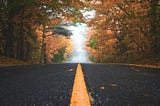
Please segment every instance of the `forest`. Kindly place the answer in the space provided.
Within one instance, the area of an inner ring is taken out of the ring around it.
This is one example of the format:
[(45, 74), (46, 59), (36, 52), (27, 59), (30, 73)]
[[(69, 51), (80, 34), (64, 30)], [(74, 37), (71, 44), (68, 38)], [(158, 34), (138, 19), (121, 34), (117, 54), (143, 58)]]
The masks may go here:
[[(66, 29), (67, 27), (66, 23), (73, 24), (79, 22), (85, 23), (91, 28), (87, 33), (90, 37), (86, 45), (90, 54), (90, 61), (98, 63), (146, 63), (160, 63), (160, 0), (7, 0), (1, 0), (0, 3), (0, 58), (14, 59), (26, 62), (37, 63), (59, 62), (63, 62), (64, 58), (72, 51), (72, 46), (70, 43), (70, 36), (73, 34), (68, 30)], [(93, 10), (97, 11), (95, 17), (88, 21), (86, 21), (82, 14), (81, 10), (88, 11)]]

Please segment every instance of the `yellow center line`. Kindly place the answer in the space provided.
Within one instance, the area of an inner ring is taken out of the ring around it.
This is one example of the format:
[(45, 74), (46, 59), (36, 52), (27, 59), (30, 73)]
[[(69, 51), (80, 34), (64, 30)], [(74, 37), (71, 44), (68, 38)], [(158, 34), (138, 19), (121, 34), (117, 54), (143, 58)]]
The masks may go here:
[(70, 106), (91, 106), (89, 97), (86, 86), (84, 79), (83, 73), (82, 70), (80, 63), (79, 63), (77, 67), (76, 73), (75, 77), (74, 82), (72, 93), (70, 104)]

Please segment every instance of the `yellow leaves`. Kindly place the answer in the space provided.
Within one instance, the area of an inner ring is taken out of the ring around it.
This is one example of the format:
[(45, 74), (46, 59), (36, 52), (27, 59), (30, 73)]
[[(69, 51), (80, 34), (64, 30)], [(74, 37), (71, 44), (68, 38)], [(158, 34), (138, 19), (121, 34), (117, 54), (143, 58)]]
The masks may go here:
[(34, 2), (41, 4), (52, 5), (53, 1), (51, 0), (34, 0)]
[(71, 72), (73, 71), (73, 68), (71, 68), (66, 71)]
[(42, 37), (43, 33), (42, 30), (42, 26), (41, 25), (37, 27), (35, 31), (35, 35), (39, 36), (38, 37), (38, 41), (42, 42), (40, 41), (42, 41)]
[(118, 84), (114, 83), (110, 83), (109, 86), (114, 87), (118, 86)]
[(52, 20), (51, 19), (50, 23), (52, 26), (56, 26), (57, 25), (61, 22), (62, 22), (62, 19), (60, 18), (56, 18)]
[(106, 87), (110, 88), (108, 87), (115, 87), (120, 86), (118, 84), (114, 83), (110, 83), (109, 86), (101, 86), (100, 85), (99, 90), (104, 90), (108, 88)]
[(102, 86), (98, 89), (103, 90), (106, 88), (103, 86)]
[(136, 69), (133, 71), (139, 72), (141, 70)]
[(112, 35), (113, 33), (113, 31), (109, 29), (107, 29), (106, 32), (107, 35)]
[(66, 37), (58, 35), (59, 36), (51, 36), (46, 39), (46, 47), (47, 51), (46, 49), (47, 52), (48, 60), (51, 61), (51, 57), (52, 59), (53, 55), (59, 53), (57, 51), (62, 47), (66, 47), (67, 45), (65, 56), (66, 58), (67, 54), (69, 54), (70, 53), (72, 49), (70, 41), (71, 40), (66, 38)]
[[(132, 55), (139, 53), (137, 52), (145, 51), (149, 53), (151, 49), (150, 43), (148, 38), (149, 34), (150, 17), (147, 16), (150, 10), (150, 6), (148, 2), (146, 1), (134, 1), (114, 0), (92, 0), (92, 5), (96, 11), (97, 14), (95, 18), (90, 21), (89, 25), (95, 27), (93, 28), (97, 29), (97, 34), (94, 35), (97, 37), (98, 44), (98, 48), (97, 51), (99, 52), (99, 56), (97, 60), (100, 60), (102, 55), (105, 55), (106, 57), (111, 56), (114, 58), (118, 58), (119, 56), (118, 57), (119, 54), (123, 55), (122, 61), (126, 59), (127, 61), (132, 61), (132, 59), (133, 58), (133, 62), (137, 59), (132, 57), (131, 59), (128, 55)], [(124, 39), (119, 40), (119, 38), (113, 35), (117, 35), (124, 36)], [(102, 62), (106, 62), (106, 60), (111, 60), (107, 58), (107, 59)], [(138, 54), (139, 58), (142, 54)], [(120, 60), (116, 59), (115, 62)], [(125, 59), (125, 55), (127, 55), (126, 58)], [(138, 56), (136, 56), (134, 57), (138, 57)]]
[(84, 5), (83, 2), (82, 2), (78, 0), (72, 0), (71, 4), (70, 5), (77, 8), (83, 8)]

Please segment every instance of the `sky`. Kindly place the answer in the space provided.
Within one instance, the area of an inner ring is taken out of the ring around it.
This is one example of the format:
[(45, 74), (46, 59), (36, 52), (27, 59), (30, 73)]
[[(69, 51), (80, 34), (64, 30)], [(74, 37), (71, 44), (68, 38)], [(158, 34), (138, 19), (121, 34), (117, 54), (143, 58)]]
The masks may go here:
[(82, 10), (80, 10), (83, 15), (83, 16), (86, 22), (87, 20), (87, 22), (90, 21), (90, 19), (94, 18), (96, 14), (96, 11), (94, 10), (87, 10), (86, 8)]
[[(81, 23), (77, 23), (76, 25), (72, 26), (69, 27), (69, 31), (70, 29), (73, 35), (71, 37), (72, 44), (73, 46), (73, 50), (71, 54), (70, 53), (70, 57), (67, 62), (72, 63), (88, 63), (89, 61), (89, 54), (85, 48), (86, 46), (86, 42), (88, 38), (87, 38), (86, 34), (89, 28), (88, 28), (87, 24)], [(87, 21), (87, 23), (90, 19), (94, 18), (96, 13), (95, 10), (90, 10), (86, 11), (86, 9), (82, 10), (81, 11), (82, 15), (83, 14), (85, 21)]]
[(73, 51), (71, 52), (69, 60), (66, 62), (73, 63), (87, 63), (90, 61), (88, 60), (89, 56), (88, 53), (85, 48), (86, 44), (85, 46), (86, 39), (87, 41), (86, 33), (88, 29), (87, 25), (83, 23), (77, 23), (76, 26), (70, 26), (69, 29), (69, 31), (70, 29), (73, 35), (72, 34), (71, 39), (73, 47)]

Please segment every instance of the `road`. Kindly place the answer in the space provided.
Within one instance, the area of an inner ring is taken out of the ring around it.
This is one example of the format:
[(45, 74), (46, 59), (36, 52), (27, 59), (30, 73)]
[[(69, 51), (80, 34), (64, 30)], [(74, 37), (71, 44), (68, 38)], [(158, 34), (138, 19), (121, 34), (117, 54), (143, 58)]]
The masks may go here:
[(109, 64), (111, 65), (101, 64), (94, 64), (92, 65), (84, 64), (82, 65), (87, 85), (88, 85), (88, 89), (91, 94), (93, 97), (93, 106), (156, 106), (160, 105), (160, 69), (143, 68), (139, 67), (121, 65), (117, 65)]
[[(3, 106), (70, 106), (70, 100), (75, 76), (75, 72), (78, 64), (48, 64), (46, 65), (30, 65), (22, 66), (4, 67), (0, 67), (0, 105)], [(84, 74), (85, 82), (87, 86), (88, 91), (91, 96), (91, 102), (93, 106), (136, 106), (134, 105), (141, 106), (156, 106), (160, 105), (160, 69), (146, 68), (131, 66), (111, 64), (82, 64), (82, 69)]]
[(38, 65), (22, 66), (6, 68), (1, 68), (0, 75), (0, 106), (68, 106), (70, 101), (70, 98), (72, 90), (73, 82), (75, 74), (75, 71), (77, 64), (58, 64), (54, 65), (50, 64), (48, 65), (43, 65), (45, 66)]

